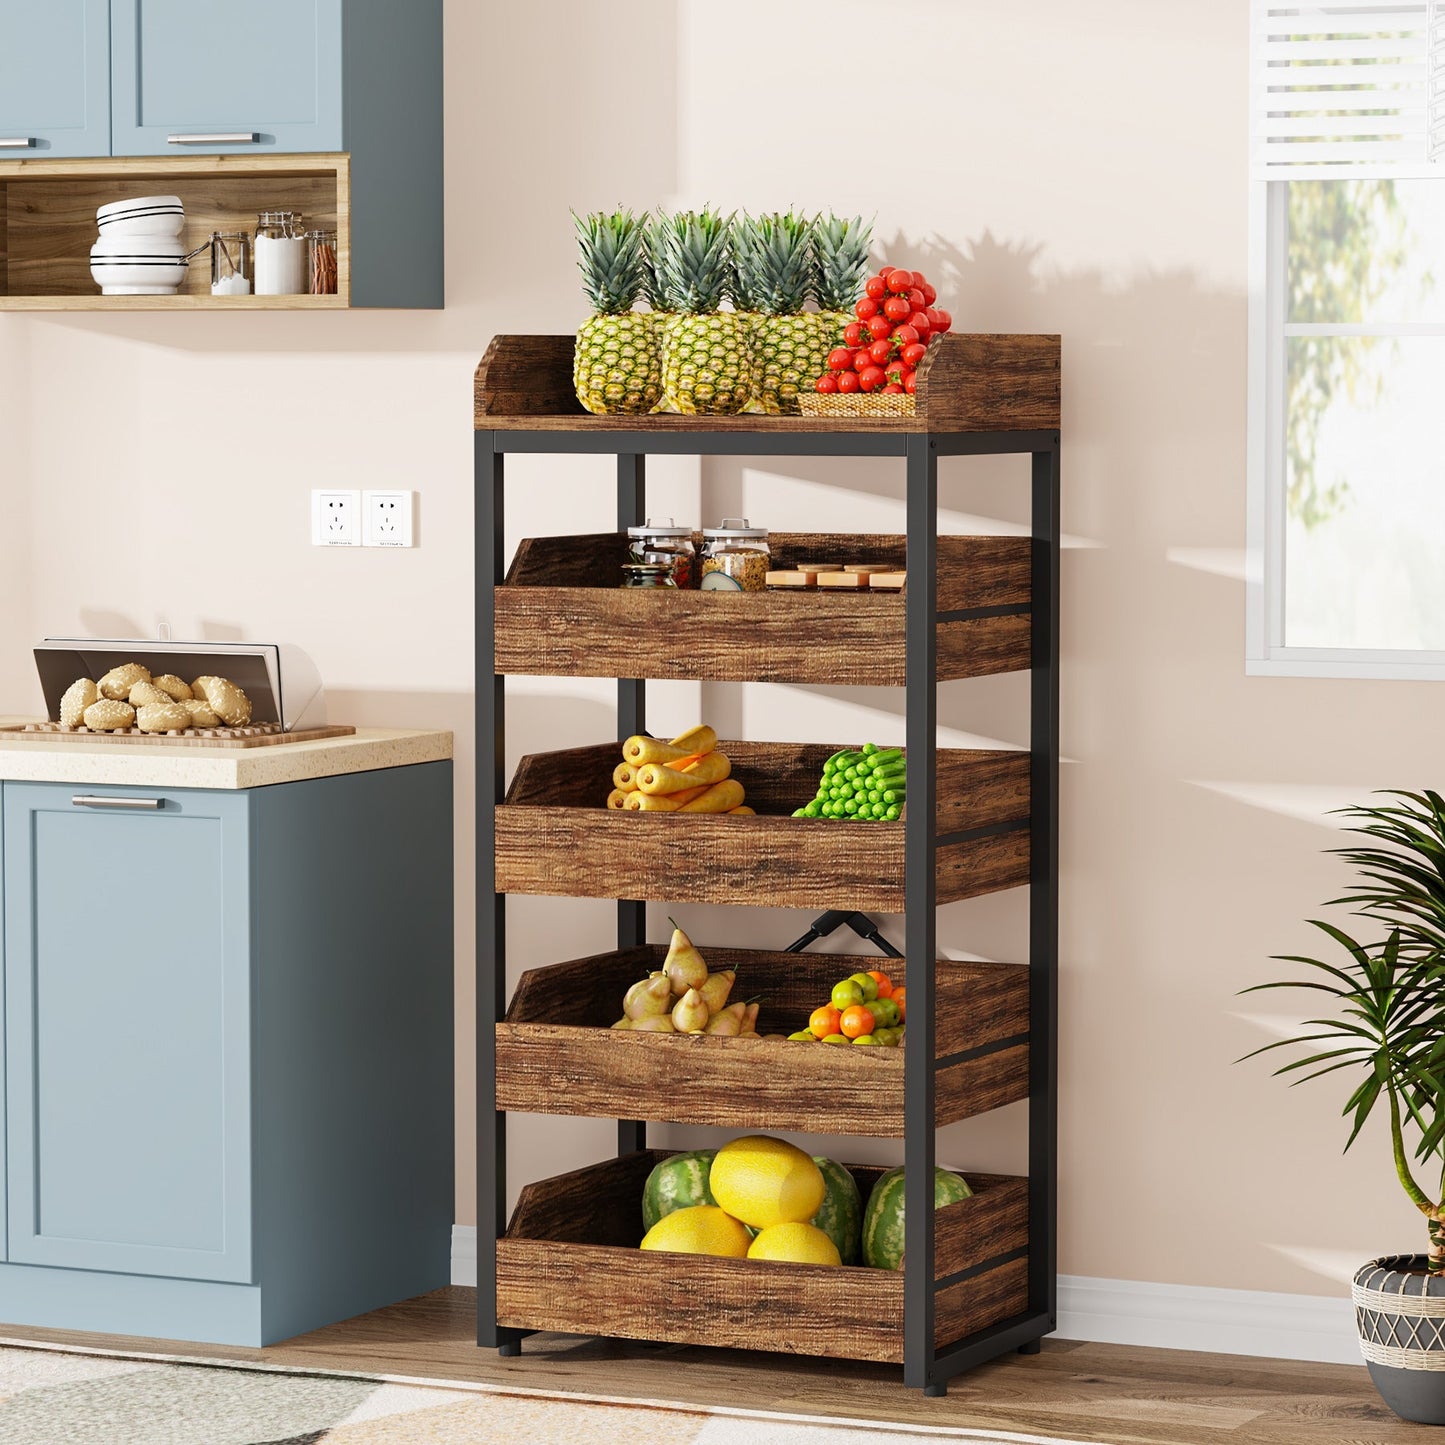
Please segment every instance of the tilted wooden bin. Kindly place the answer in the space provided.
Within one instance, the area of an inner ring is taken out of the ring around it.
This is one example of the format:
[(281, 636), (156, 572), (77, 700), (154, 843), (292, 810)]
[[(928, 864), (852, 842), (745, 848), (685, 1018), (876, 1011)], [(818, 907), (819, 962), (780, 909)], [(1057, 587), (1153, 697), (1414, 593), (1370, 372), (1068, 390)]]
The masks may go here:
[[(643, 1230), (641, 1199), (646, 1176), (667, 1151), (643, 1151), (524, 1186), (506, 1235), (497, 1242), (497, 1319), (500, 1326), (898, 1363), (903, 1361), (903, 1273), (857, 1266), (830, 1267), (639, 1251)], [(940, 1280), (970, 1272), (935, 1295), (935, 1339), (940, 1350), (981, 1329), (1019, 1315), (1027, 1306), (1028, 1180), (960, 1171), (975, 1190), (973, 1197), (935, 1210), (935, 1277)], [(865, 1202), (880, 1168), (849, 1165)]]
[[(841, 898), (859, 910), (896, 913), (904, 911), (904, 823), (792, 818), (791, 813), (815, 796), (823, 762), (843, 745), (728, 742), (719, 742), (759, 816), (629, 813), (602, 807), (621, 756), (620, 742), (523, 757), (504, 802), (495, 808), (496, 892), (603, 898), (641, 898), (655, 895), (662, 884), (669, 900), (789, 907), (834, 907)], [(1021, 751), (940, 750), (937, 755), (937, 901), (942, 904), (1029, 882), (1029, 754)]]

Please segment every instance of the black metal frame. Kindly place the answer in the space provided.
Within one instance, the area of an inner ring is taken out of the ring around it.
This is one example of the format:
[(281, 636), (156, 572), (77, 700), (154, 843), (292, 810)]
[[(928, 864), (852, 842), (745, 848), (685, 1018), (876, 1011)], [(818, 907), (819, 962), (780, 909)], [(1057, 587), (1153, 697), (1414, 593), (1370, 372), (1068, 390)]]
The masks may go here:
[[(476, 551), (479, 575), (476, 640), (478, 758), (492, 757), (492, 799), (500, 804), (505, 792), (505, 679), (494, 673), (494, 595), (484, 570), (489, 558), (493, 585), (503, 582), (504, 462), (505, 453), (612, 454), (617, 458), (617, 518), (619, 530), (645, 520), (645, 456), (655, 454), (903, 457), (906, 464), (906, 729), (910, 802), (905, 829), (905, 946), (913, 1008), (905, 1060), (905, 1210), (910, 1220), (928, 1219), (929, 1228), (911, 1231), (904, 1273), (904, 1380), (930, 1394), (943, 1394), (950, 1377), (1014, 1349), (1031, 1353), (1056, 1323), (1057, 1189), (1057, 1068), (1060, 438), (1053, 430), (984, 433), (551, 431), (539, 430), (476, 433)], [(935, 1281), (932, 1192), (934, 1163), (936, 894), (937, 502), (940, 455), (1031, 454), (1031, 669), (1029, 1230), (1027, 1311), (939, 1350), (933, 1342), (937, 1290), (955, 1280)], [(498, 1327), (495, 1316), (495, 1241), (506, 1224), (506, 1120), (497, 1110), (495, 1026), (506, 1010), (506, 899), (495, 892), (494, 819), (479, 806), (477, 845), (478, 1344), (515, 1355), (527, 1331)], [(645, 682), (618, 679), (619, 737), (645, 730)], [(646, 901), (618, 900), (618, 947), (646, 942)], [(795, 949), (845, 923), (889, 948), (864, 915), (835, 910), (821, 916)], [(618, 1121), (618, 1153), (646, 1148), (646, 1121)], [(490, 694), (479, 680), (493, 676)]]

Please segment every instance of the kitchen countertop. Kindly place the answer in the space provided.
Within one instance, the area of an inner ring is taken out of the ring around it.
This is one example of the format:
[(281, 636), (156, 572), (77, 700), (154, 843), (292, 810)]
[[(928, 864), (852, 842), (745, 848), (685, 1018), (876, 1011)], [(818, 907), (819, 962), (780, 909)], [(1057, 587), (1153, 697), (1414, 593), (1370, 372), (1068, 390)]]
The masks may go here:
[[(92, 742), (20, 740), (0, 733), (0, 780), (235, 790), (449, 759), (453, 756), (453, 737), (450, 731), (399, 730), (359, 728), (355, 735), (247, 749), (222, 747), (129, 745), (121, 741)], [(37, 719), (0, 715), (0, 726), (20, 725)]]

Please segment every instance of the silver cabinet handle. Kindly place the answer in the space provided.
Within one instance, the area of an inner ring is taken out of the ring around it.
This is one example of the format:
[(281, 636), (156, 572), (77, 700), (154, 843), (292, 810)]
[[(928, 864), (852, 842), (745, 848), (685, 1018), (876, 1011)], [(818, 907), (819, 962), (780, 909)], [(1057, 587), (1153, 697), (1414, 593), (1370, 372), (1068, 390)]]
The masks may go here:
[(172, 134), (167, 137), (168, 144), (185, 145), (210, 144), (254, 144), (259, 142), (259, 134), (254, 132), (236, 132), (234, 133), (184, 133)]
[(164, 800), (159, 798), (141, 798), (118, 796), (73, 795), (72, 802), (73, 806), (104, 809), (139, 810), (155, 811), (162, 808)]
[(28, 149), (34, 147), (36, 141), (31, 137), (9, 137), (0, 139), (0, 148), (7, 149)]

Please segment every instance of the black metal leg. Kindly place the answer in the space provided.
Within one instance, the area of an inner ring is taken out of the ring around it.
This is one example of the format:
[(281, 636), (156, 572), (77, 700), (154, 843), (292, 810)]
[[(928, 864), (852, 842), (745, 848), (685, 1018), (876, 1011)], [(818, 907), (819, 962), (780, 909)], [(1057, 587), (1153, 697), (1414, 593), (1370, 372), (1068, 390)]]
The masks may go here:
[(947, 1395), (948, 1385), (946, 1379), (926, 1384), (923, 1388), (923, 1392), (926, 1397), (943, 1397)]
[[(640, 454), (619, 454), (617, 458), (617, 524), (620, 532), (645, 522), (645, 457)], [(645, 731), (645, 682), (641, 679), (619, 679), (617, 684), (618, 737), (624, 739)], [(645, 900), (618, 900), (617, 937), (619, 949), (641, 946), (647, 941), (647, 914)], [(646, 1120), (618, 1120), (618, 1155), (646, 1149)]]
[(476, 1026), (477, 1052), (477, 1194), (478, 1344), (499, 1349), (520, 1340), (520, 1333), (496, 1325), (496, 1240), (504, 1230), (506, 1215), (506, 1115), (497, 1110), (495, 1025), (506, 1009), (506, 900), (495, 888), (495, 835), (492, 805), (501, 801), (505, 790), (505, 678), (494, 671), (494, 586), (504, 579), (504, 456), (494, 448), (494, 433), (478, 432), (475, 439), (475, 543), (480, 585), (477, 590), (476, 665), (476, 723), (479, 769), (491, 766), (490, 800), (485, 786), (479, 787), (476, 850), (477, 949)]
[(1040, 1354), (1042, 1349), (1042, 1339), (1035, 1339), (1021, 1344), (1018, 1348), (1018, 1354), (1025, 1356), (1034, 1356)]
[(905, 1214), (908, 1224), (904, 1287), (904, 1383), (933, 1392), (941, 1390), (935, 1381), (933, 1184), (935, 1163), (934, 964), (936, 953), (936, 719), (937, 451), (930, 438), (910, 435), (907, 445), (906, 733), (909, 797), (905, 830), (905, 951), (910, 1001), (905, 1066)]
[(1050, 449), (1032, 453), (1032, 581), (1030, 987), (1031, 1030), (1029, 1116), (1029, 1311), (1047, 1316), (1050, 1331), (1056, 1322), (1057, 1220), (1057, 1123), (1059, 667), (1060, 451), (1057, 435)]

